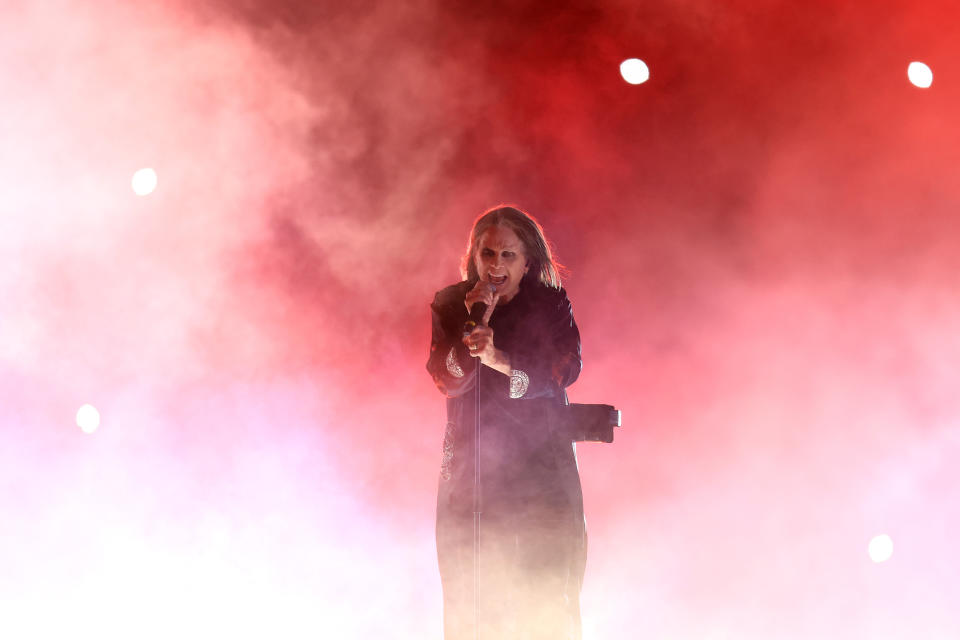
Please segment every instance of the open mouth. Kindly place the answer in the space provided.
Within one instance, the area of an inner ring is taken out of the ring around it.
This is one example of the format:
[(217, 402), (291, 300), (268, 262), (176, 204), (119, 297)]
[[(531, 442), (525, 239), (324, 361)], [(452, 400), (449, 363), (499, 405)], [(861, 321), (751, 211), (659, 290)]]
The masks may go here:
[(506, 275), (499, 276), (495, 276), (491, 274), (488, 274), (488, 281), (495, 286), (500, 286), (508, 280)]

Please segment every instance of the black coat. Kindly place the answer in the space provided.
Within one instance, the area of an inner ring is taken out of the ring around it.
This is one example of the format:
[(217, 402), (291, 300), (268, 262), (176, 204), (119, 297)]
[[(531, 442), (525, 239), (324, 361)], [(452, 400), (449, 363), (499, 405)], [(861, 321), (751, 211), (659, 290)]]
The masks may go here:
[[(480, 422), (481, 532), (492, 553), (509, 565), (528, 567), (533, 556), (547, 554), (532, 564), (551, 564), (551, 571), (566, 578), (555, 580), (565, 584), (563, 593), (551, 593), (546, 589), (541, 600), (567, 603), (568, 613), (579, 631), (579, 589), (583, 574), (586, 544), (581, 491), (574, 445), (551, 424), (549, 405), (567, 404), (565, 388), (576, 380), (581, 369), (579, 332), (566, 293), (526, 279), (510, 303), (497, 305), (489, 322), (495, 346), (508, 353), (514, 373), (510, 377), (485, 366), (479, 366)], [(474, 489), (474, 445), (478, 359), (470, 356), (461, 339), (468, 316), (463, 297), (473, 284), (461, 281), (438, 292), (432, 305), (432, 343), (427, 368), (438, 387), (447, 397), (447, 425), (444, 440), (437, 508), (437, 542), (444, 593), (447, 638), (466, 636), (467, 631), (451, 629), (451, 621), (463, 618), (472, 579), (472, 564), (463, 549), (471, 542)], [(487, 590), (503, 591), (504, 584)], [(508, 583), (517, 583), (516, 575)]]

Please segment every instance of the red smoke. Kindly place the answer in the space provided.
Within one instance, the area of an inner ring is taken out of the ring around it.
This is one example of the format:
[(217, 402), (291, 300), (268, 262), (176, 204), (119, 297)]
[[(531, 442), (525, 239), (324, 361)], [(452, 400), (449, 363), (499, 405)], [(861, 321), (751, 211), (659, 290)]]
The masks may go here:
[[(0, 601), (11, 605), (0, 626), (9, 637), (129, 636), (440, 637), (440, 592), (431, 535), (444, 405), (425, 372), (431, 294), (455, 279), (470, 222), (480, 211), (506, 200), (540, 218), (572, 274), (566, 283), (582, 333), (585, 368), (571, 394), (573, 401), (614, 403), (626, 423), (614, 444), (579, 447), (591, 548), (583, 601), (586, 638), (953, 637), (960, 629), (956, 608), (957, 446), (958, 205), (957, 34), (946, 3), (745, 3), (403, 3), (169, 2), (149, 9), (66, 0), (6, 7), (0, 25), (3, 250), (0, 393), (7, 409), (0, 456), (4, 546)], [(644, 86), (624, 84), (617, 67), (627, 57), (643, 57), (653, 74)], [(129, 179), (143, 165), (158, 171), (158, 189), (145, 199), (132, 195)], [(869, 562), (866, 544), (879, 532), (892, 535), (895, 555), (882, 566)], [(932, 66), (934, 86), (922, 91), (907, 83), (906, 68), (915, 59)], [(86, 401), (99, 407), (103, 425), (87, 436), (72, 421)]]

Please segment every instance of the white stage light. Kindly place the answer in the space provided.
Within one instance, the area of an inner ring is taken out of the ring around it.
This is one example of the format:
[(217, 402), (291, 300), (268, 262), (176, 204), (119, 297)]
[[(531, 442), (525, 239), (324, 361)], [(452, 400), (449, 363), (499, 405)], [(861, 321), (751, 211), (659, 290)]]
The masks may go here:
[(914, 61), (909, 64), (907, 73), (911, 83), (920, 88), (928, 88), (932, 85), (933, 77), (933, 73), (929, 66), (921, 62)]
[(893, 542), (889, 535), (881, 534), (873, 538), (870, 542), (868, 548), (868, 552), (870, 557), (874, 562), (879, 563), (889, 560), (893, 552)]
[(140, 196), (144, 196), (148, 195), (154, 191), (157, 185), (157, 173), (151, 168), (142, 168), (134, 173), (131, 183), (134, 193)]
[(649, 67), (641, 60), (636, 58), (632, 58), (623, 61), (620, 65), (620, 71), (623, 78), (626, 82), (635, 85), (641, 84), (647, 81), (650, 76)]
[(77, 425), (86, 433), (92, 433), (98, 428), (100, 421), (100, 415), (96, 408), (89, 404), (85, 404), (77, 411), (76, 418)]

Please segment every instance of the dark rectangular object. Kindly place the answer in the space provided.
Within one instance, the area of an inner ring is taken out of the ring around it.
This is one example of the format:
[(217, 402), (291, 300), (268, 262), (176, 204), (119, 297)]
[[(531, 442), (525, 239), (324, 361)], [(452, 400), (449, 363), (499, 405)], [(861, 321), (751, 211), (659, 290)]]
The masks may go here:
[(565, 434), (570, 438), (571, 442), (599, 442), (612, 443), (614, 438), (614, 427), (621, 427), (621, 412), (610, 405), (602, 404), (575, 404), (555, 406), (552, 409), (552, 419), (559, 432)]

